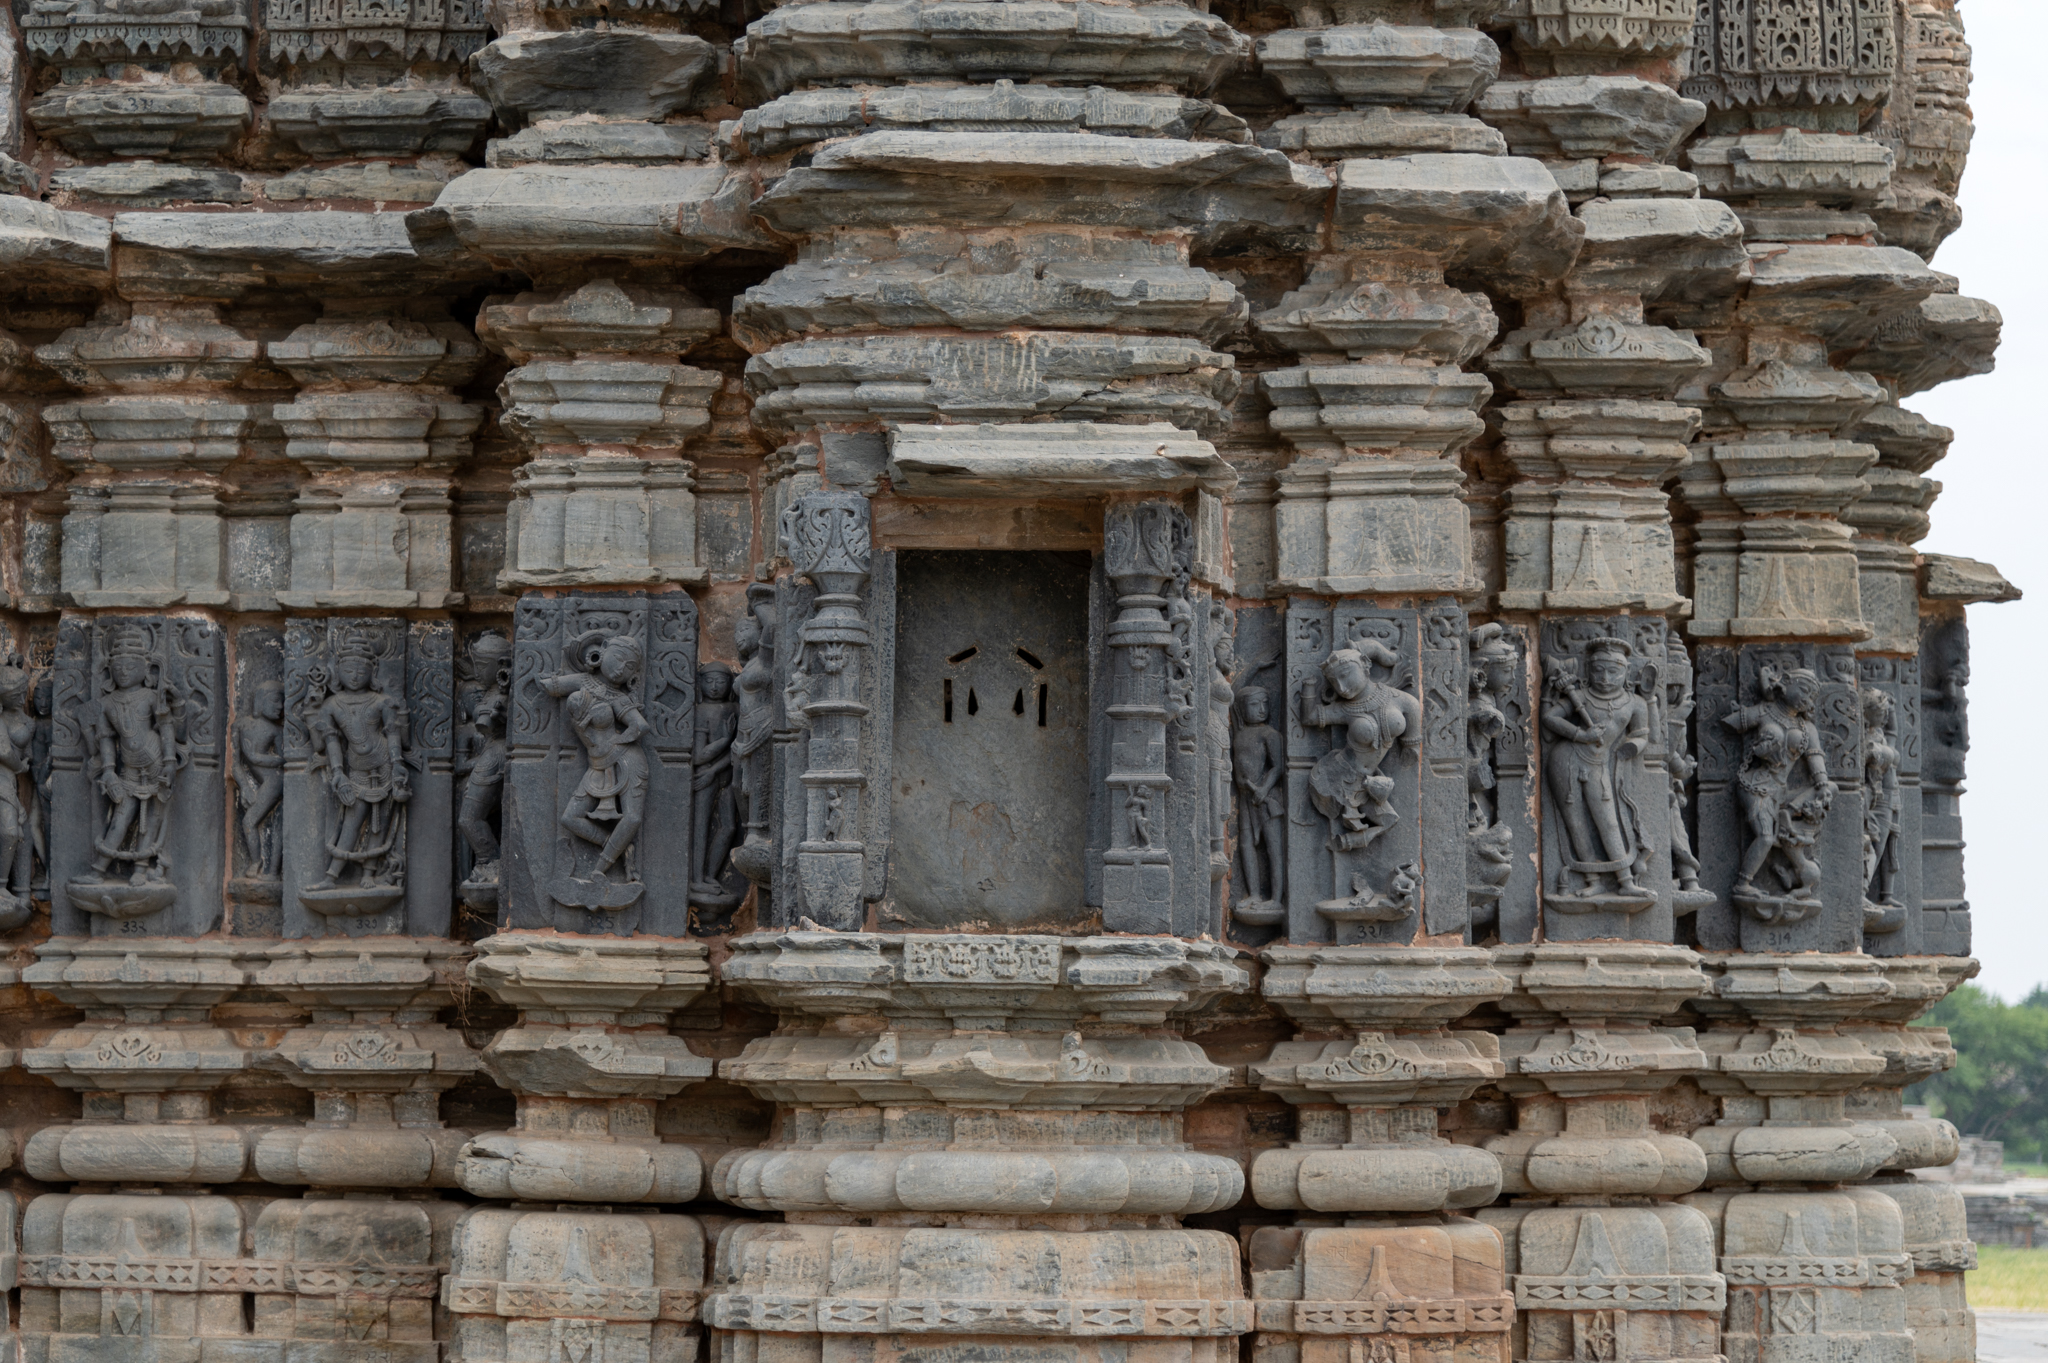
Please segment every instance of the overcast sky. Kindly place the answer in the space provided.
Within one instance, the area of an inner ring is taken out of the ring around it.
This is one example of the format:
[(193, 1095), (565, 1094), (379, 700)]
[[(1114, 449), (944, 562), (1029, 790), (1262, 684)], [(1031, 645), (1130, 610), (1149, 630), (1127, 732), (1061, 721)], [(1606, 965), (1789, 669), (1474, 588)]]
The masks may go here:
[(2048, 423), (2048, 112), (2039, 60), (2048, 47), (2048, 4), (2041, 0), (1962, 0), (1961, 10), (1974, 51), (1976, 135), (1961, 195), (1966, 224), (1941, 248), (1933, 267), (1960, 278), (1962, 293), (1994, 302), (2004, 314), (2004, 332), (1996, 373), (1947, 384), (1904, 404), (1958, 433), (1949, 455), (1931, 473), (1945, 488), (1933, 509), (1933, 531), (1921, 548), (1989, 561), (2028, 592), (2023, 602), (1970, 607), (1973, 658), (1970, 704), (1972, 746), (1963, 808), (1968, 894), (1974, 911), (1975, 953), (1984, 965), (1977, 983), (2015, 1002), (2048, 977), (2048, 704), (2048, 474), (2043, 472), (2043, 426)]

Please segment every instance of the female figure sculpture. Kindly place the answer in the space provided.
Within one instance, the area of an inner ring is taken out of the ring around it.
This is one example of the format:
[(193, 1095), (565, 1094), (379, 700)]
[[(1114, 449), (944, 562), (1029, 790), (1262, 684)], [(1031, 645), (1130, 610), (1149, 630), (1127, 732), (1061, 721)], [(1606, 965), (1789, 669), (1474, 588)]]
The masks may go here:
[[(1818, 909), (1821, 869), (1811, 852), (1837, 788), (1829, 776), (1821, 736), (1813, 717), (1821, 686), (1816, 673), (1802, 667), (1784, 671), (1766, 663), (1760, 671), (1760, 703), (1736, 709), (1722, 718), (1723, 725), (1746, 736), (1736, 785), (1749, 840), (1730, 895), (1736, 903), (1761, 922), (1796, 923)], [(1770, 865), (1785, 887), (1782, 892), (1761, 888), (1756, 879)]]

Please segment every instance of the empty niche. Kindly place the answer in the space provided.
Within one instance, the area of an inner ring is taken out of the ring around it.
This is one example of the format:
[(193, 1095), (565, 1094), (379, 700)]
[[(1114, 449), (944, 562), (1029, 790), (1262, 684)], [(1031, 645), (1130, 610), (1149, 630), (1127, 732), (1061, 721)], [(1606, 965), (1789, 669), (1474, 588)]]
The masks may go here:
[(1082, 911), (1088, 785), (1087, 610), (1090, 558), (1086, 553), (905, 551), (899, 554), (890, 892), (898, 915), (917, 925), (1015, 927), (1070, 920)]

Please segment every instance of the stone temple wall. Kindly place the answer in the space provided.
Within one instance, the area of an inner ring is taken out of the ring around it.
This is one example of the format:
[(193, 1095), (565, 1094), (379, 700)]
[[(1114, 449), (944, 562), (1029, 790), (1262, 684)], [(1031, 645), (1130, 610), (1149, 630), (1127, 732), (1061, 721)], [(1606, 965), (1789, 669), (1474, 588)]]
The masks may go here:
[(1915, 393), (1990, 368), (2000, 317), (1928, 263), (1959, 220), (1970, 54), (1950, 0), (15, 0), (0, 73), (0, 932), (2, 1363), (476, 1363), (1969, 1363), (1962, 1202), (1911, 1173), (1955, 1158), (1956, 1131), (1902, 1110), (1902, 1089), (1954, 1062), (1944, 1032), (1907, 1026), (1973, 972), (1959, 807), (1968, 745), (1966, 605), (2018, 595), (1986, 564), (1919, 552), (1951, 434), (1909, 409)]

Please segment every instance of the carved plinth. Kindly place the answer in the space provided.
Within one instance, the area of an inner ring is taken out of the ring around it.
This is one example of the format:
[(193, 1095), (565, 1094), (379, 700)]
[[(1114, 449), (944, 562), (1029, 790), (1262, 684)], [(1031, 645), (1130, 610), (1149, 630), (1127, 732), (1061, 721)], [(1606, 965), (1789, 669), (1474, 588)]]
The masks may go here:
[(1298, 1141), (1256, 1157), (1250, 1182), (1260, 1205), (1279, 1210), (1425, 1212), (1483, 1206), (1500, 1191), (1500, 1169), (1491, 1154), (1440, 1139), (1436, 1109), (1462, 1101), (1502, 1074), (1498, 1046), (1488, 1033), (1445, 1031), (1443, 1025), (1504, 994), (1508, 983), (1478, 950), (1413, 947), (1275, 947), (1265, 950), (1264, 996), (1301, 1024), (1304, 1036), (1281, 1044), (1249, 1071), (1254, 1084), (1298, 1106)]
[(1783, 1336), (1832, 1336), (1875, 1357), (1906, 1359), (1913, 1356), (1900, 1281), (1911, 1273), (1898, 1205), (1871, 1186), (1808, 1192), (1770, 1188), (1771, 1183), (1857, 1184), (1895, 1160), (1901, 1147), (1891, 1132), (1848, 1111), (1848, 1096), (1886, 1072), (1888, 1061), (1839, 1024), (1859, 1015), (1882, 1011), (1898, 990), (1880, 962), (1858, 955), (1746, 955), (1708, 956), (1712, 992), (1693, 1006), (1713, 1020), (1699, 1040), (1713, 1067), (1698, 1082), (1720, 1102), (1721, 1118), (1692, 1135), (1707, 1155), (1707, 1189), (1684, 1199), (1714, 1221), (1729, 1289), (1728, 1346), (1776, 1358), (1805, 1344)]
[(697, 1356), (701, 1335), (696, 1323), (705, 1283), (704, 1231), (696, 1218), (645, 1212), (506, 1210), (482, 1207), (465, 1218), (453, 1237), (450, 1271), (442, 1286), (442, 1303), (453, 1316), (462, 1357), (485, 1363), (510, 1363), (536, 1357), (622, 1357), (654, 1363), (686, 1363)]
[(461, 1151), (457, 1173), (462, 1187), (481, 1196), (513, 1199), (677, 1203), (696, 1199), (704, 1161), (692, 1147), (662, 1142), (655, 1129), (655, 1103), (712, 1074), (712, 1062), (695, 1056), (684, 1041), (662, 1030), (669, 1013), (692, 1002), (710, 983), (702, 944), (675, 940), (510, 933), (485, 938), (469, 968), (470, 982), (521, 1012), (519, 1023), (499, 1034), (479, 1058), (484, 1069), (518, 1096), (518, 1122), (510, 1132), (478, 1136)]
[(1478, 1214), (1509, 1239), (1511, 1283), (1532, 1358), (1571, 1359), (1596, 1336), (1649, 1357), (1709, 1359), (1717, 1355), (1725, 1296), (1708, 1219), (1689, 1207), (1639, 1201), (1674, 1198), (1698, 1188), (1709, 1172), (1699, 1146), (1652, 1124), (1658, 1095), (1710, 1067), (1690, 1028), (1658, 1025), (1708, 988), (1697, 954), (1668, 944), (1612, 941), (1504, 947), (1495, 951), (1495, 964), (1516, 979), (1503, 1006), (1517, 1022), (1500, 1040), (1507, 1075), (1499, 1084), (1515, 1104), (1515, 1130), (1484, 1142), (1501, 1163), (1503, 1188), (1513, 1201)]
[(454, 1187), (456, 1156), (471, 1133), (443, 1126), (438, 1111), (441, 1093), (473, 1075), (479, 1063), (458, 1032), (437, 1022), (437, 1013), (449, 1005), (467, 950), (451, 944), (392, 937), (304, 943), (274, 948), (250, 982), (308, 1010), (307, 1024), (286, 1033), (259, 1062), (315, 1094), (314, 1117), (304, 1128), (265, 1131), (252, 1148), (255, 1169), (266, 1181), (322, 1187)]
[(697, 560), (697, 508), (691, 460), (646, 461), (616, 456), (591, 457), (530, 460), (518, 469), (507, 517), (505, 569), (497, 576), (501, 588), (703, 581), (707, 573)]
[(1184, 1144), (1181, 1112), (1227, 1083), (1229, 1072), (1164, 1027), (1250, 982), (1229, 948), (1168, 938), (818, 933), (760, 934), (735, 939), (725, 976), (739, 994), (774, 1007), (783, 1026), (722, 1065), (720, 1075), (780, 1104), (775, 1138), (761, 1149), (727, 1154), (712, 1176), (721, 1199), (817, 1224), (740, 1228), (724, 1238), (706, 1321), (726, 1332), (721, 1358), (804, 1345), (801, 1336), (874, 1335), (876, 1349), (906, 1351), (915, 1335), (942, 1335), (948, 1347), (1031, 1341), (1097, 1354), (1096, 1339), (1130, 1337), (1167, 1357), (1209, 1358), (1217, 1340), (1249, 1329), (1249, 1309), (1237, 1290), (1235, 1249), (1212, 1232), (1174, 1230), (1176, 1218), (1235, 1206), (1244, 1191), (1240, 1165)]
[(1433, 1224), (1363, 1228), (1262, 1227), (1252, 1233), (1247, 1247), (1256, 1327), (1249, 1357), (1259, 1363), (1297, 1357), (1308, 1363), (1338, 1363), (1357, 1354), (1400, 1361), (1429, 1357), (1454, 1359), (1461, 1363), (1507, 1363), (1515, 1307), (1504, 1282), (1502, 1241), (1496, 1230), (1463, 1217), (1442, 1217)]

